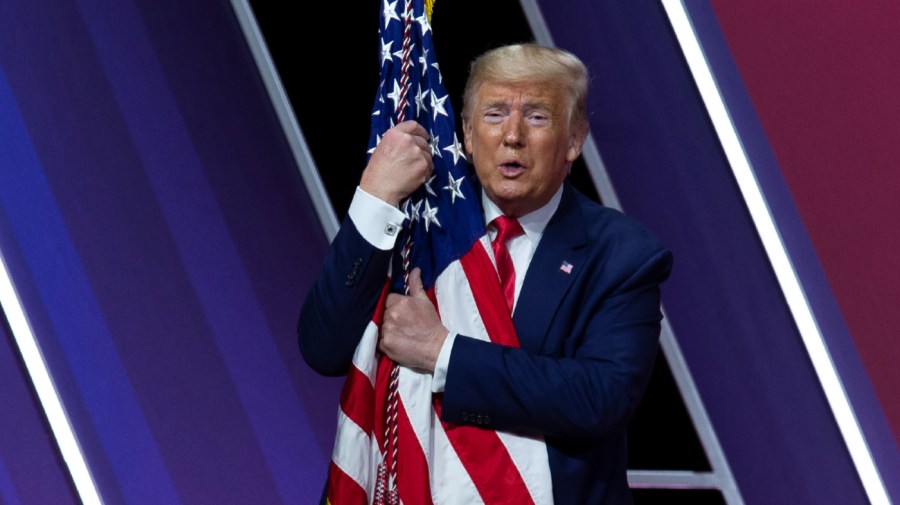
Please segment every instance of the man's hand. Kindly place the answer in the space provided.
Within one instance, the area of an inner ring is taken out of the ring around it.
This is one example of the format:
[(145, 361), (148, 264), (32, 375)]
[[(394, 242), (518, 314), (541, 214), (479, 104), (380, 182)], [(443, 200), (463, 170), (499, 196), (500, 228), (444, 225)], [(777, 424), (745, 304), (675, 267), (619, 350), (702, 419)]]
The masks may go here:
[(410, 296), (390, 293), (386, 301), (385, 310), (378, 347), (380, 351), (399, 364), (409, 367), (433, 372), (441, 347), (449, 332), (442, 324), (434, 308), (423, 287), (420, 270), (416, 268), (411, 272), (409, 280)]
[(426, 181), (433, 169), (432, 153), (427, 131), (415, 121), (405, 121), (387, 131), (371, 156), (360, 181), (360, 188), (372, 195), (394, 206), (398, 206), (400, 201)]

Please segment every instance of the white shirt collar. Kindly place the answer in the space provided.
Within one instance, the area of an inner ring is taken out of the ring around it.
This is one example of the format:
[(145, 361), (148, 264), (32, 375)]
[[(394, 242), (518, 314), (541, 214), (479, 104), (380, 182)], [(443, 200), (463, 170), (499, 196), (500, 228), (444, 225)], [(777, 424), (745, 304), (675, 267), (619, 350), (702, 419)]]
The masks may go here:
[[(543, 206), (525, 215), (519, 217), (518, 220), (524, 231), (526, 236), (533, 240), (538, 239), (542, 234), (554, 213), (558, 208), (561, 198), (563, 190), (562, 184), (548, 202)], [(496, 218), (504, 214), (493, 201), (492, 202), (482, 188), (482, 206), (484, 210), (485, 225), (490, 223)]]

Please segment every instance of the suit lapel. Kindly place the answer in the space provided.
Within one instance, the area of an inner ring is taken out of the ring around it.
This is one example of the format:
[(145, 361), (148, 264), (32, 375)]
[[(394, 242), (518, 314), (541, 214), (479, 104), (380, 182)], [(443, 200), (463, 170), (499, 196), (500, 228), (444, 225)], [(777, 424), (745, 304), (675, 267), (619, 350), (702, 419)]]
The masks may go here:
[[(546, 228), (526, 273), (513, 318), (521, 347), (532, 352), (540, 351), (546, 337), (548, 328), (559, 308), (565, 294), (576, 276), (584, 266), (587, 238), (585, 227), (574, 189), (566, 182), (559, 207)], [(566, 264), (571, 265), (571, 272), (566, 272)]]

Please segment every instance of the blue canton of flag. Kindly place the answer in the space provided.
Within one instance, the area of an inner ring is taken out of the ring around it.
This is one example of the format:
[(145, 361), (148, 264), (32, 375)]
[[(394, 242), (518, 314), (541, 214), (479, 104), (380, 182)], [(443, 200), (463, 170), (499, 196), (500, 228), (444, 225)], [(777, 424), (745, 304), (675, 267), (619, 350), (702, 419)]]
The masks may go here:
[[(385, 132), (402, 120), (415, 120), (429, 132), (434, 168), (431, 178), (400, 205), (407, 217), (397, 245), (402, 251), (411, 237), (410, 268), (421, 267), (424, 287), (429, 289), (446, 266), (466, 253), (484, 232), (484, 226), (479, 196), (467, 174), (467, 165), (463, 147), (456, 133), (453, 109), (442, 80), (433, 45), (431, 25), (422, 0), (382, 0), (380, 58), (381, 63), (380, 82), (372, 113), (369, 154), (373, 152)], [(403, 291), (403, 277), (395, 267), (391, 288), (395, 291)], [(403, 45), (405, 31), (408, 45)], [(406, 26), (405, 19), (413, 21)]]

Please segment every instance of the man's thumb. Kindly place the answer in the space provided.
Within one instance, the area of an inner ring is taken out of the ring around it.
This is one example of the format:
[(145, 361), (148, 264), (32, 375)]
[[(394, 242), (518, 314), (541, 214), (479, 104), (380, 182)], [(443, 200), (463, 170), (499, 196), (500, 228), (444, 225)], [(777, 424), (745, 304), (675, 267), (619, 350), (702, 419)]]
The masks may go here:
[(416, 266), (410, 274), (408, 282), (409, 292), (409, 296), (419, 298), (428, 299), (421, 278), (421, 269)]

